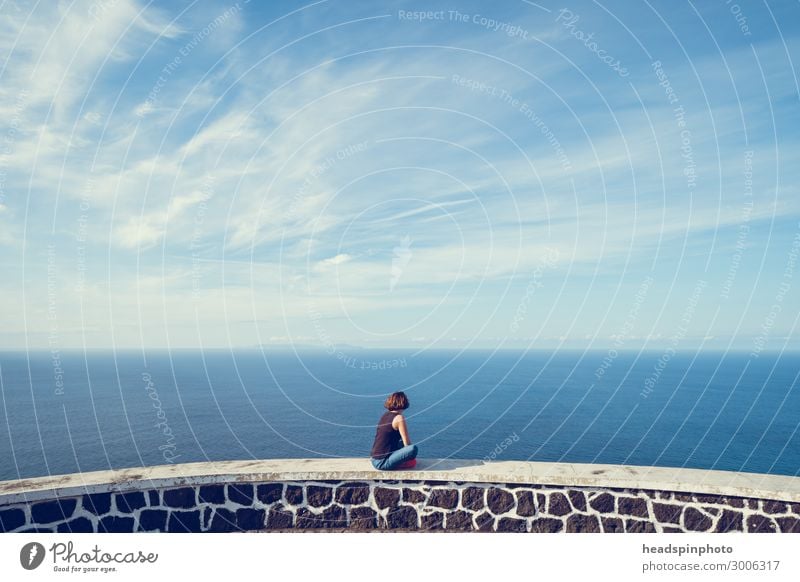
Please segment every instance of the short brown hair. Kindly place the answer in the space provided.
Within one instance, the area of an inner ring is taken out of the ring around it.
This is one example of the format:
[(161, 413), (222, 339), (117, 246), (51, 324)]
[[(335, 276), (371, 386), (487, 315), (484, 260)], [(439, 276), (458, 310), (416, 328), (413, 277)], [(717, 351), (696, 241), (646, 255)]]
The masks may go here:
[(387, 398), (384, 404), (384, 408), (391, 410), (406, 410), (409, 406), (409, 402), (407, 397), (404, 392), (400, 391), (392, 394)]

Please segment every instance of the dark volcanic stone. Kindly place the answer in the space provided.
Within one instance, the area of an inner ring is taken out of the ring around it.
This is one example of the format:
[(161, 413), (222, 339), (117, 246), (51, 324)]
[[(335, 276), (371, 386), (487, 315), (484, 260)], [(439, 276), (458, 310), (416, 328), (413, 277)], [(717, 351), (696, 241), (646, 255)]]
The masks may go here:
[(721, 509), (718, 507), (712, 507), (704, 506), (702, 509), (707, 513), (712, 514), (710, 515), (718, 516), (720, 513)]
[(496, 515), (505, 513), (512, 509), (514, 505), (514, 498), (512, 494), (502, 489), (495, 487), (490, 487), (487, 491), (487, 504), (490, 510)]
[(77, 499), (64, 499), (62, 500), (55, 500), (42, 502), (33, 504), (31, 508), (32, 524), (43, 524), (66, 520), (70, 518), (74, 512), (77, 505)]
[(584, 532), (591, 533), (596, 533), (601, 531), (599, 522), (597, 517), (588, 515), (578, 514), (574, 514), (567, 517), (566, 531), (580, 533)]
[(539, 518), (533, 520), (531, 524), (531, 532), (544, 533), (554, 533), (562, 531), (563, 528), (563, 524), (561, 520), (553, 518)]
[(98, 493), (83, 495), (82, 500), (82, 506), (85, 510), (98, 516), (106, 514), (110, 511), (111, 503), (111, 492), (106, 492), (104, 493)]
[(343, 528), (347, 526), (347, 512), (344, 507), (337, 505), (331, 505), (331, 506), (322, 511), (323, 523), (323, 527), (330, 528)]
[(626, 531), (629, 533), (655, 533), (656, 531), (655, 527), (650, 521), (631, 519), (626, 519)]
[(224, 485), (206, 485), (199, 487), (198, 495), (200, 503), (218, 504), (221, 505), (225, 503), (225, 496)]
[(523, 533), (527, 531), (527, 520), (507, 517), (503, 517), (498, 519), (497, 528), (497, 532), (518, 532)]
[(604, 492), (589, 500), (589, 504), (592, 508), (600, 513), (614, 513), (614, 497), (609, 493)]
[(684, 513), (684, 526), (686, 530), (693, 531), (706, 531), (712, 526), (712, 520), (693, 507), (686, 507)]
[(439, 507), (447, 509), (453, 509), (457, 507), (458, 503), (458, 491), (451, 489), (435, 489), (431, 491), (428, 502), (429, 506)]
[(227, 490), (228, 498), (231, 502), (246, 506), (251, 506), (253, 503), (254, 489), (252, 484), (237, 483), (239, 484), (227, 484)]
[(134, 530), (134, 519), (131, 517), (125, 517), (107, 516), (100, 519), (97, 531), (101, 533), (132, 533)]
[(800, 519), (793, 517), (777, 517), (775, 519), (778, 524), (780, 531), (786, 533), (800, 533)]
[(285, 500), (289, 505), (296, 506), (302, 505), (303, 501), (303, 487), (295, 485), (287, 485), (285, 493)]
[(620, 497), (618, 500), (618, 513), (624, 515), (628, 515), (640, 517), (648, 517), (648, 509), (646, 500), (634, 497)]
[(676, 527), (666, 526), (662, 528), (663, 533), (684, 533), (684, 531), (678, 527)]
[(281, 499), (283, 492), (283, 484), (279, 483), (268, 483), (266, 484), (261, 484), (257, 486), (257, 496), (258, 500), (265, 504), (275, 503)]
[(397, 506), (400, 500), (400, 490), (391, 488), (379, 487), (374, 488), (374, 500), (379, 509)]
[(148, 490), (148, 505), (152, 507), (156, 507), (161, 505), (160, 495), (158, 490)]
[(185, 487), (166, 490), (163, 493), (164, 505), (171, 508), (192, 508), (196, 506), (195, 493), (195, 489), (190, 487)]
[(323, 507), (329, 505), (333, 498), (333, 490), (331, 487), (310, 485), (306, 489), (306, 493), (308, 504), (313, 507)]
[(282, 505), (278, 504), (272, 507), (271, 507), (268, 513), (267, 524), (267, 529), (284, 529), (291, 528), (293, 523), (293, 516), (291, 512), (286, 510)]
[(17, 533), (53, 533), (56, 531), (51, 528), (49, 528), (42, 526), (38, 527), (34, 527), (21, 530)]
[(115, 495), (115, 502), (118, 513), (128, 514), (132, 513), (136, 510), (146, 506), (146, 500), (143, 492), (139, 491), (133, 491)]
[(736, 508), (744, 508), (745, 504), (745, 500), (740, 497), (726, 497), (726, 503), (730, 506)]
[(694, 496), (695, 500), (699, 503), (712, 504), (724, 504), (725, 500), (723, 496), (704, 494), (695, 494)]
[(552, 515), (561, 516), (567, 515), (572, 512), (572, 508), (566, 496), (563, 493), (555, 492), (550, 495), (548, 510), (548, 513)]
[(409, 506), (400, 506), (395, 508), (390, 509), (386, 517), (387, 527), (390, 529), (417, 529), (417, 514), (414, 508)]
[(680, 517), (683, 507), (678, 505), (669, 504), (665, 504), (654, 502), (653, 505), (653, 511), (656, 520), (662, 523), (667, 523), (680, 524)]
[(747, 519), (747, 531), (755, 533), (768, 533), (775, 532), (775, 525), (769, 517), (758, 515), (750, 515)]
[(94, 529), (91, 521), (84, 517), (79, 517), (68, 522), (59, 524), (57, 528), (57, 532), (76, 533), (93, 533)]
[(547, 495), (540, 493), (536, 493), (536, 504), (538, 511), (542, 513), (546, 512)]
[(743, 516), (741, 512), (725, 509), (719, 519), (716, 526), (715, 531), (718, 532), (743, 531)]
[(587, 508), (585, 494), (581, 491), (569, 490), (568, 493), (569, 498), (574, 508), (580, 511), (586, 512)]
[(210, 507), (206, 506), (203, 511), (203, 526), (205, 530), (210, 526), (211, 520), (212, 515), (214, 510)]
[(296, 529), (315, 529), (324, 527), (324, 520), (322, 514), (313, 513), (307, 508), (298, 508), (296, 515)]
[(692, 495), (691, 494), (675, 492), (673, 495), (674, 500), (678, 501), (687, 502), (691, 502), (694, 500)]
[(147, 509), (140, 512), (138, 523), (138, 531), (166, 531), (167, 516), (168, 514), (167, 510), (157, 509)]
[(246, 508), (241, 508), (236, 511), (236, 523), (240, 531), (246, 531), (261, 530), (265, 528), (266, 513), (264, 509)]
[(429, 513), (421, 515), (421, 530), (440, 530), (444, 528), (444, 513), (436, 511), (436, 512)]
[(25, 523), (25, 515), (23, 509), (14, 508), (0, 511), (0, 532), (10, 532), (24, 525)]
[(752, 499), (746, 499), (746, 504), (749, 509), (758, 510), (758, 500)]
[(624, 533), (624, 525), (622, 520), (618, 518), (606, 517), (602, 517), (601, 520), (604, 532), (611, 533)]
[(403, 488), (403, 501), (410, 503), (420, 503), (426, 501), (426, 495), (421, 491), (415, 489)]
[(528, 491), (516, 491), (517, 503), (516, 512), (518, 516), (529, 517), (536, 515), (536, 508), (534, 502), (534, 496), (532, 492)]
[(168, 523), (168, 532), (173, 532), (194, 533), (202, 531), (200, 523), (200, 510), (192, 511), (172, 511), (169, 516)]
[(474, 511), (479, 511), (485, 509), (484, 493), (486, 489), (478, 487), (470, 486), (462, 490), (462, 507)]
[(492, 531), (494, 523), (494, 517), (488, 512), (484, 511), (476, 516), (475, 521), (477, 526), (477, 530), (483, 532)]
[(763, 512), (771, 514), (780, 514), (788, 512), (788, 506), (785, 502), (770, 500), (765, 500), (762, 502)]
[(372, 509), (368, 507), (355, 507), (350, 509), (350, 521), (349, 528), (358, 530), (373, 529), (377, 527), (377, 513)]
[(800, 515), (800, 503), (792, 503), (791, 506), (792, 512), (795, 514)]
[(350, 505), (358, 505), (366, 502), (369, 498), (370, 491), (368, 483), (347, 483), (336, 488), (336, 500), (338, 503)]
[(215, 509), (208, 531), (215, 533), (235, 532), (238, 531), (236, 514), (225, 508), (221, 507)]
[(457, 510), (447, 513), (445, 526), (447, 530), (458, 531), (473, 531), (472, 514), (463, 510)]

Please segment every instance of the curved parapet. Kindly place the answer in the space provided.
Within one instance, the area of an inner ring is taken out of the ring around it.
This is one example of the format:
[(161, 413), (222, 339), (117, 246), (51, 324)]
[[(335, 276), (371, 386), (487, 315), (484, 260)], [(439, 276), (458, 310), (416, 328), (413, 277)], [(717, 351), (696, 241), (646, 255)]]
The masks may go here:
[(93, 532), (172, 531), (186, 532), (326, 530), (343, 531), (395, 530), (408, 531), (592, 532), (672, 532), (699, 531), (800, 532), (800, 477), (656, 467), (504, 461), (436, 460), (420, 459), (415, 470), (383, 472), (373, 469), (368, 459), (341, 458), (206, 462), (84, 473), (0, 482), (0, 531)]

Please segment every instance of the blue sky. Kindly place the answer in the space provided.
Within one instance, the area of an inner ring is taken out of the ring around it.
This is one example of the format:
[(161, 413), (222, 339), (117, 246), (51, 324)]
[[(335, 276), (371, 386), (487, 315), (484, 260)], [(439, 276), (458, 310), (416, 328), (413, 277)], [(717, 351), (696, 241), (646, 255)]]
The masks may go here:
[(318, 2), (314, 3), (76, 1), (57, 3), (5, 2), (0, 9), (0, 153), (1, 347), (215, 347), (294, 344), (324, 346), (525, 347), (797, 349), (798, 345), (800, 220), (800, 93), (798, 82), (800, 7), (796, 3), (672, 2)]

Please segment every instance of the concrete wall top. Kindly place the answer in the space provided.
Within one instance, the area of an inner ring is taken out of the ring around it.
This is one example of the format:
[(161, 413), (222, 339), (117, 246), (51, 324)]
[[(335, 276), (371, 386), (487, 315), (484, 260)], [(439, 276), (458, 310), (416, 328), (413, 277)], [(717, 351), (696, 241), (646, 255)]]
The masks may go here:
[(226, 482), (313, 481), (338, 480), (393, 480), (526, 484), (651, 490), (709, 494), (800, 502), (800, 477), (678, 468), (512, 461), (495, 461), (439, 459), (419, 459), (416, 469), (400, 471), (377, 471), (367, 458), (336, 458), (332, 459), (283, 459), (190, 463), (70, 474), (0, 482), (0, 505), (64, 496), (107, 491), (119, 491)]

